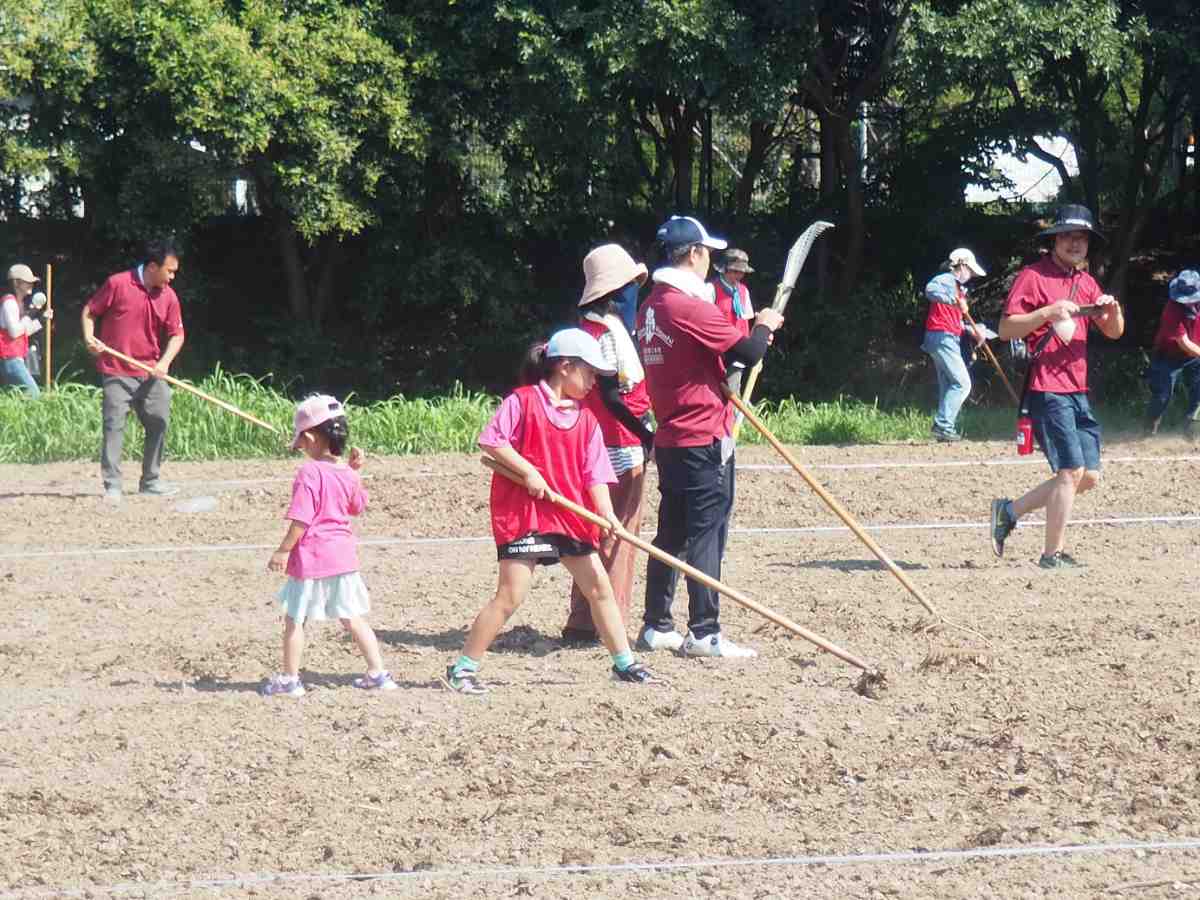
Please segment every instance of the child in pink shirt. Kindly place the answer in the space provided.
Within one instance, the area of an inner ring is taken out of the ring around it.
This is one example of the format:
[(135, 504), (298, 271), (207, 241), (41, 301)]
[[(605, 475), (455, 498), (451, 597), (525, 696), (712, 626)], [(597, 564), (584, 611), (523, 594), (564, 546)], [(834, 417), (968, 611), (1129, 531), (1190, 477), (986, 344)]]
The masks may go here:
[(291, 503), (285, 515), (291, 524), (267, 566), (272, 571), (285, 571), (289, 578), (277, 596), (286, 618), (283, 637), (283, 671), (270, 679), (263, 688), (264, 695), (303, 696), (306, 692), (298, 673), (305, 640), (304, 621), (337, 618), (351, 635), (368, 663), (367, 675), (354, 680), (355, 687), (393, 691), (397, 686), (383, 665), (376, 636), (364, 617), (370, 608), (369, 595), (360, 575), (355, 539), (349, 519), (362, 513), (368, 500), (357, 471), (362, 467), (362, 451), (351, 449), (348, 464), (341, 459), (348, 440), (348, 425), (341, 405), (333, 396), (310, 396), (296, 408), (292, 449), (301, 449), (308, 458), (298, 471), (293, 484)]

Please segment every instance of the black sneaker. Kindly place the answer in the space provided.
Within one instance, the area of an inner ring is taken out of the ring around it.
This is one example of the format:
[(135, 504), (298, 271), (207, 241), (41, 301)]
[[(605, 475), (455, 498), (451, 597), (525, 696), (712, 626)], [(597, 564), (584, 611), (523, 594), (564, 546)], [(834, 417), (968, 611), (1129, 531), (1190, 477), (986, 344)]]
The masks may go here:
[(1049, 555), (1043, 554), (1039, 559), (1038, 564), (1040, 568), (1050, 570), (1081, 568), (1085, 565), (1064, 551), (1059, 551)]
[(951, 443), (963, 441), (963, 437), (960, 433), (953, 431), (948, 431), (935, 428), (932, 433), (935, 438), (938, 442)]
[(991, 504), (990, 533), (993, 552), (998, 557), (1002, 557), (1006, 539), (1016, 527), (1017, 521), (1009, 514), (1009, 506), (1011, 502), (1008, 498), (999, 498), (993, 500)]
[(489, 688), (480, 681), (476, 672), (464, 671), (455, 672), (455, 667), (452, 665), (447, 667), (445, 678), (440, 679), (444, 686), (451, 690), (462, 694), (479, 695), (489, 692)]
[(612, 680), (619, 682), (625, 682), (637, 684), (645, 684), (654, 680), (652, 673), (643, 665), (635, 662), (623, 670), (618, 670), (614, 665), (612, 669)]

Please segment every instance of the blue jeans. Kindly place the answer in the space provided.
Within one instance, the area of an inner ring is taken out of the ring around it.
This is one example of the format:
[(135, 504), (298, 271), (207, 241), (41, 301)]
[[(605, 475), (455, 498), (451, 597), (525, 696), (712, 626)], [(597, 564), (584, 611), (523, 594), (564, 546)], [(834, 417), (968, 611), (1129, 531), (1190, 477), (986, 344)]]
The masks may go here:
[(933, 422), (935, 429), (945, 432), (954, 432), (957, 416), (971, 389), (971, 379), (962, 356), (959, 336), (940, 331), (927, 331), (921, 346), (922, 350), (931, 356), (938, 376), (939, 392), (938, 403)]
[(1151, 397), (1148, 413), (1149, 420), (1156, 420), (1161, 418), (1170, 402), (1176, 382), (1181, 376), (1189, 395), (1188, 419), (1195, 420), (1200, 414), (1200, 358), (1175, 359), (1155, 354), (1152, 360), (1148, 375)]
[(0, 359), (0, 383), (7, 385), (19, 387), (26, 391), (30, 396), (35, 398), (40, 395), (40, 390), (25, 364), (24, 358), (13, 358), (11, 359)]

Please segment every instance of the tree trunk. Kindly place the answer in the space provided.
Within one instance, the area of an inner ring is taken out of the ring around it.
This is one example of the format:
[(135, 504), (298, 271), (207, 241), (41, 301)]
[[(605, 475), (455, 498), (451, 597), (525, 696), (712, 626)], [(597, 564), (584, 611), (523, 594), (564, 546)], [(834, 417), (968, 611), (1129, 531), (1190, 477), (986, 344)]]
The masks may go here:
[(315, 324), (311, 317), (311, 306), (303, 258), (300, 246), (300, 237), (292, 222), (282, 210), (275, 210), (273, 214), (276, 220), (274, 228), (276, 242), (283, 266), (289, 306), (294, 321), (305, 324)]
[(344, 255), (344, 241), (336, 236), (324, 237), (314, 249), (317, 255), (315, 268), (317, 272), (316, 287), (311, 296), (311, 319), (314, 325), (321, 325), (331, 305), (337, 281), (337, 277)]
[(773, 143), (775, 122), (757, 120), (751, 122), (749, 130), (750, 144), (743, 166), (742, 174), (736, 186), (735, 203), (735, 218), (742, 219), (749, 215), (756, 179), (763, 169), (769, 151)]
[(1152, 60), (1146, 59), (1143, 65), (1143, 77), (1138, 111), (1129, 129), (1134, 142), (1134, 152), (1127, 168), (1125, 186), (1122, 199), (1122, 213), (1111, 256), (1113, 273), (1109, 281), (1109, 292), (1120, 297), (1124, 292), (1128, 274), (1129, 262), (1149, 215), (1150, 206), (1156, 199), (1166, 167), (1174, 150), (1170, 125), (1176, 117), (1180, 98), (1175, 94), (1169, 98), (1162, 116), (1162, 126), (1158, 130), (1159, 147), (1154, 159), (1150, 162), (1152, 142), (1146, 135), (1151, 101), (1161, 78)]
[(834, 143), (845, 182), (844, 203), (844, 219), (840, 231), (845, 253), (843, 263), (837, 285), (835, 299), (840, 304), (847, 304), (860, 276), (865, 243), (864, 197), (862, 187), (862, 171), (858, 160), (859, 156), (858, 149), (851, 137), (851, 121), (847, 116), (835, 115), (828, 118), (833, 130)]

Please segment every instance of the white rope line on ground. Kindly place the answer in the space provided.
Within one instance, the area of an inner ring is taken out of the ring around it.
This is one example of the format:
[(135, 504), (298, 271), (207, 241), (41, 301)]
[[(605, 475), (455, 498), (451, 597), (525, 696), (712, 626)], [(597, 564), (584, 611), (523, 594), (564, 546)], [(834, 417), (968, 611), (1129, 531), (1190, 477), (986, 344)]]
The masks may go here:
[(253, 873), (240, 876), (182, 881), (130, 882), (74, 889), (60, 888), (0, 894), (0, 900), (51, 897), (88, 897), (97, 895), (170, 891), (216, 890), (290, 883), (397, 882), (454, 879), (474, 880), (577, 875), (603, 875), (637, 873), (659, 874), (700, 869), (731, 869), (759, 867), (790, 867), (843, 866), (1022, 858), (1145, 851), (1168, 852), (1200, 849), (1200, 838), (1174, 841), (1140, 841), (1082, 844), (976, 848), (933, 851), (918, 850), (853, 854), (755, 858), (725, 858), (682, 861), (641, 862), (579, 865), (466, 867), (395, 872), (359, 873)]
[[(184, 552), (207, 553), (260, 551), (274, 548), (277, 544), (227, 544), (126, 546), (57, 550), (28, 550), (0, 553), (0, 560), (89, 556), (147, 555)], [(1101, 525), (1118, 526), (1148, 524), (1183, 524), (1200, 523), (1200, 515), (1160, 515), (1077, 519), (1069, 520), (1068, 524), (1078, 526)], [(402, 546), (443, 545), (493, 542), (490, 536), (449, 536), (445, 537), (381, 538), (364, 538), (358, 540), (358, 546)], [(990, 528), (990, 523), (956, 522), (940, 523), (935, 522), (862, 525), (867, 531), (905, 531), (976, 530)], [(843, 525), (820, 526), (730, 528), (730, 535), (786, 535), (842, 533), (851, 530)], [(1023, 527), (1044, 525), (1044, 520), (1028, 519), (1021, 523)]]
[[(846, 471), (861, 470), (919, 469), (1024, 466), (1044, 466), (1045, 462), (1039, 455), (1030, 459), (963, 460), (810, 464), (806, 467), (815, 470)], [(291, 483), (292, 477), (213, 480), (206, 479), (177, 480), (172, 483), (182, 486), (202, 486), (231, 487)], [(478, 474), (475, 469), (460, 471), (437, 471), (393, 474), (367, 473), (363, 475), (364, 480), (382, 481), (392, 479), (424, 479), (440, 477), (460, 477)], [(1200, 455), (1158, 457), (1105, 457), (1102, 461), (1106, 464), (1200, 462)], [(53, 492), (68, 496), (79, 491), (59, 485), (42, 485), (15, 492), (6, 499), (19, 499), (22, 493)], [(769, 463), (736, 463), (738, 471), (754, 472), (791, 470), (789, 465)]]
[[(1032, 459), (960, 460), (906, 462), (879, 462), (806, 465), (811, 469), (835, 470), (923, 469), (928, 468), (961, 468), (1047, 465), (1041, 456), (1036, 456)], [(1112, 464), (1187, 462), (1200, 462), (1200, 456), (1190, 456), (1162, 457), (1102, 457), (1102, 464)], [(786, 464), (771, 464), (737, 463), (737, 470), (766, 471), (791, 470), (791, 466)]]

